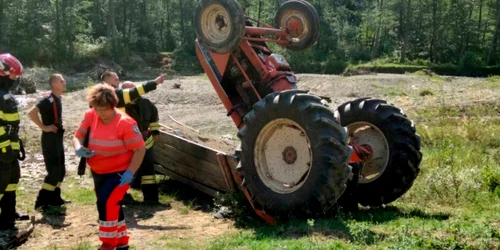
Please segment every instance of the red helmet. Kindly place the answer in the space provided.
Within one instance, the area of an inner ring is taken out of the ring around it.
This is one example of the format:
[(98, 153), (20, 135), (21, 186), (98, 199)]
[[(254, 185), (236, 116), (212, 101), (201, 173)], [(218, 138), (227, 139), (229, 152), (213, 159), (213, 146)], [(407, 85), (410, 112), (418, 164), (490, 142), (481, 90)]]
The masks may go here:
[(22, 75), (23, 69), (23, 67), (20, 61), (16, 58), (10, 54), (6, 53), (4, 54), (0, 54), (0, 76), (7, 76), (11, 74), (20, 75)]

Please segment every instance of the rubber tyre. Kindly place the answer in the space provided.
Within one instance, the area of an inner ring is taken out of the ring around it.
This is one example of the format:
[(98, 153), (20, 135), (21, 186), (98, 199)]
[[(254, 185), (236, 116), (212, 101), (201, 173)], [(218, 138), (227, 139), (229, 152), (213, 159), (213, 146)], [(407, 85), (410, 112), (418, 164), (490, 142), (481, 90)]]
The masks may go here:
[(318, 13), (314, 7), (309, 3), (305, 1), (297, 0), (291, 0), (293, 1), (288, 1), (282, 4), (276, 13), (274, 23), (274, 27), (279, 29), (288, 16), (287, 17), (287, 12), (292, 11), (296, 11), (302, 14), (304, 19), (308, 22), (306, 33), (301, 33), (298, 37), (303, 36), (302, 39), (297, 42), (293, 42), (285, 48), (296, 51), (300, 50), (304, 50), (312, 46), (316, 41), (319, 35), (320, 25), (319, 17)]
[[(236, 0), (201, 0), (195, 11), (194, 23), (195, 27), (195, 32), (200, 43), (209, 50), (213, 52), (222, 54), (231, 52), (239, 46), (245, 34), (245, 15), (242, 7)], [(231, 29), (227, 37), (221, 41), (215, 41), (208, 36), (204, 31), (204, 26), (206, 29), (208, 24), (203, 20), (203, 13), (212, 9), (215, 5), (219, 5), (223, 7), (224, 11), (229, 17), (228, 23), (231, 23)]]
[[(345, 142), (346, 135), (345, 131), (335, 119), (333, 112), (321, 103), (321, 98), (310, 95), (305, 91), (295, 90), (287, 90), (287, 91), (271, 93), (253, 106), (253, 110), (248, 113), (244, 118), (245, 125), (237, 135), (241, 140), (241, 161), (237, 169), (243, 177), (243, 186), (247, 188), (254, 203), (258, 204), (264, 211), (270, 211), (274, 215), (279, 215), (285, 217), (292, 215), (299, 216), (325, 213), (336, 204), (337, 200), (345, 190), (347, 178), (350, 173), (348, 162), (350, 151)], [(266, 186), (259, 176), (254, 161), (254, 150), (257, 138), (261, 130), (270, 122), (279, 118), (285, 118), (293, 121), (304, 129), (309, 140), (312, 154), (312, 162), (309, 174), (300, 188), (291, 193), (284, 194), (276, 192)]]
[[(390, 203), (399, 198), (411, 188), (420, 171), (419, 165), (422, 159), (422, 154), (420, 151), (421, 143), (420, 138), (412, 121), (410, 121), (402, 111), (383, 100), (363, 98), (347, 102), (338, 107), (336, 114), (342, 126), (346, 127), (356, 122), (367, 122), (377, 127), (383, 134), (389, 147), (389, 157), (384, 172), (376, 179), (371, 182), (365, 183), (359, 183), (352, 191), (350, 186), (345, 193), (346, 197), (342, 197), (339, 203), (342, 207), (342, 203), (349, 204), (356, 202), (364, 206), (370, 206), (375, 207)], [(353, 196), (347, 197), (348, 194)]]

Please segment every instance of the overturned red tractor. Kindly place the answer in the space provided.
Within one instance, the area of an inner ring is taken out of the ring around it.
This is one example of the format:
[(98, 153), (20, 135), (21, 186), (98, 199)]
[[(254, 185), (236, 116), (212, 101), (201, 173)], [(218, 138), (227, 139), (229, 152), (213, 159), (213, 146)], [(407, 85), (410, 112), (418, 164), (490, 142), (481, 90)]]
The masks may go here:
[[(179, 159), (175, 163), (203, 175), (203, 162), (208, 162), (217, 155), (217, 161), (210, 162), (220, 166), (220, 170), (211, 172), (209, 176), (220, 175), (226, 184), (218, 185), (201, 177), (186, 170), (167, 166), (180, 156), (164, 153), (167, 148), (180, 146), (179, 138), (173, 139), (174, 135), (163, 134), (160, 144), (164, 144), (157, 151), (160, 172), (173, 175), (199, 189), (209, 189), (226, 192), (239, 189), (244, 192), (252, 206), (260, 216), (269, 221), (272, 215), (314, 215), (328, 213), (337, 203), (345, 207), (378, 206), (392, 202), (409, 190), (418, 174), (422, 155), (420, 151), (420, 139), (413, 124), (401, 110), (383, 100), (363, 98), (345, 103), (332, 110), (324, 99), (297, 88), (296, 78), (290, 65), (284, 57), (272, 52), (266, 43), (272, 42), (291, 50), (303, 50), (309, 48), (319, 36), (319, 16), (314, 7), (306, 1), (294, 0), (283, 3), (275, 15), (274, 25), (255, 26), (255, 20), (247, 16), (239, 3), (234, 0), (201, 0), (195, 14), (196, 40), (196, 51), (201, 64), (227, 111), (237, 127), (241, 145), (233, 156), (203, 148), (205, 157), (195, 156), (200, 160), (181, 163)], [(192, 150), (185, 145), (185, 154)]]

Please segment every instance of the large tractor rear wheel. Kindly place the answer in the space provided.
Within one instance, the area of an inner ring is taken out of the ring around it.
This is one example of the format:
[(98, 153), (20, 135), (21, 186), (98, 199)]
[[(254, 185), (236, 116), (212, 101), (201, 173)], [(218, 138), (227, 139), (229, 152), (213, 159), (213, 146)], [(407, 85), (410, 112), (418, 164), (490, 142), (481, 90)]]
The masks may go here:
[(350, 149), (346, 145), (345, 141), (346, 136), (345, 131), (335, 119), (333, 112), (321, 103), (321, 99), (299, 90), (289, 90), (270, 94), (255, 104), (252, 111), (247, 114), (244, 119), (245, 126), (241, 129), (238, 135), (241, 140), (241, 160), (238, 170), (243, 176), (243, 184), (248, 190), (254, 203), (258, 204), (265, 211), (270, 211), (275, 215), (307, 215), (324, 213), (334, 206), (346, 187), (346, 181), (350, 172), (347, 162), (350, 154)]
[(369, 145), (373, 151), (372, 157), (365, 162), (361, 171), (357, 187), (349, 187), (339, 202), (340, 206), (344, 204), (348, 205), (358, 203), (364, 206), (378, 206), (395, 201), (409, 190), (420, 171), (419, 167), (422, 157), (420, 150), (420, 138), (417, 134), (414, 125), (401, 110), (389, 104), (385, 101), (376, 99), (363, 98), (345, 103), (338, 107), (336, 114), (342, 126), (347, 127), (349, 144)]
[(201, 0), (195, 11), (194, 26), (195, 24), (195, 32), (199, 42), (213, 52), (222, 54), (231, 52), (239, 46), (245, 34), (245, 15), (242, 7), (236, 0)]
[(293, 1), (288, 1), (282, 4), (275, 15), (274, 27), (279, 29), (282, 28), (286, 29), (289, 33), (292, 40), (291, 44), (287, 46), (288, 49), (295, 50), (303, 50), (308, 48), (314, 44), (319, 36), (320, 24), (318, 12), (316, 10), (310, 3), (300, 0), (291, 0)]

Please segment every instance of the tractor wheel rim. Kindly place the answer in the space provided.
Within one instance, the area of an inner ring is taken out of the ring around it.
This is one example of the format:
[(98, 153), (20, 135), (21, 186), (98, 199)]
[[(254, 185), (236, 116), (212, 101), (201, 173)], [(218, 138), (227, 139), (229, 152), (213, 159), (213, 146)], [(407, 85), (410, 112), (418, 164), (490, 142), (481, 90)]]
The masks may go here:
[(254, 161), (257, 172), (260, 178), (265, 185), (276, 193), (285, 194), (291, 193), (301, 188), (308, 178), (312, 167), (312, 153), (309, 139), (303, 128), (298, 124), (291, 120), (283, 118), (279, 118), (268, 123), (260, 132), (256, 140), (254, 151)]
[(296, 17), (292, 17), (287, 20), (287, 22), (286, 27), (292, 37), (296, 37), (300, 36), (303, 32), (304, 26), (301, 19)]
[(292, 38), (293, 42), (299, 42), (303, 40), (307, 36), (309, 32), (309, 23), (307, 18), (302, 11), (294, 10), (289, 10), (284, 13), (281, 22), (280, 26), (286, 28)]
[(212, 43), (220, 43), (227, 39), (231, 33), (232, 25), (231, 20), (229, 14), (223, 6), (219, 5), (212, 5), (202, 12), (201, 20), (202, 30), (204, 36)]
[(347, 125), (348, 135), (348, 144), (358, 144), (360, 145), (365, 144), (370, 146), (373, 151), (373, 153), (370, 158), (365, 161), (359, 179), (359, 183), (369, 183), (374, 181), (380, 177), (384, 173), (389, 161), (389, 145), (386, 138), (380, 129), (372, 124), (367, 122), (358, 122)]

